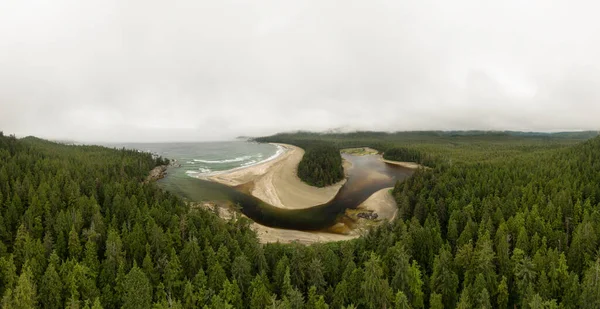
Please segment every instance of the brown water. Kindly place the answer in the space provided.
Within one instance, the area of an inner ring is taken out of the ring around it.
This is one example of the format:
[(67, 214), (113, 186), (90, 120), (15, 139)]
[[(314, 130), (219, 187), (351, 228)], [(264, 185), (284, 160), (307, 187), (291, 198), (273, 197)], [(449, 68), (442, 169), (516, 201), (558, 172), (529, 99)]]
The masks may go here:
[(161, 180), (160, 184), (169, 190), (190, 200), (198, 202), (212, 200), (228, 200), (240, 206), (242, 212), (250, 218), (261, 224), (272, 227), (302, 230), (324, 230), (335, 224), (346, 209), (357, 207), (375, 192), (387, 187), (393, 187), (396, 183), (412, 175), (413, 171), (410, 169), (386, 163), (380, 160), (380, 156), (372, 155), (358, 156), (347, 154), (342, 154), (343, 158), (352, 163), (352, 167), (348, 169), (348, 179), (333, 200), (327, 203), (306, 209), (291, 210), (278, 208), (268, 204), (250, 195), (230, 187), (218, 183), (206, 181), (190, 177), (177, 177), (175, 173), (169, 173), (165, 179)]

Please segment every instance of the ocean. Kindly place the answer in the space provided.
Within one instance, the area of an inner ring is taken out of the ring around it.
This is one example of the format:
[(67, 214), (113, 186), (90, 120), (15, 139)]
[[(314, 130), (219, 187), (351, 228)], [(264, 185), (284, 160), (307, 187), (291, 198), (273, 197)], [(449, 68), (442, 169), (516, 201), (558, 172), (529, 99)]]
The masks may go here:
[[(228, 201), (239, 206), (244, 214), (258, 223), (273, 227), (303, 230), (320, 230), (329, 228), (337, 222), (347, 208), (355, 208), (372, 194), (381, 189), (394, 186), (397, 181), (401, 181), (412, 174), (412, 170), (384, 163), (374, 156), (351, 156), (343, 153), (344, 158), (350, 161), (353, 167), (349, 173), (348, 180), (332, 201), (312, 208), (292, 210), (274, 207), (252, 196), (225, 185), (200, 179), (195, 176), (212, 174), (253, 165), (274, 158), (282, 152), (282, 148), (274, 145), (237, 141), (227, 142), (179, 143), (137, 143), (104, 145), (110, 147), (136, 149), (176, 160), (176, 164), (168, 168), (166, 177), (157, 182), (162, 188), (187, 200), (195, 202), (210, 201)], [(386, 175), (389, 177), (377, 178), (368, 177), (373, 172), (380, 175)]]
[(183, 143), (138, 143), (110, 144), (106, 146), (119, 148), (124, 147), (128, 149), (134, 149), (155, 154), (169, 159), (173, 159), (182, 167), (172, 170), (177, 174), (185, 174), (192, 177), (214, 174), (233, 169), (250, 166), (269, 160), (279, 155), (283, 150), (281, 147), (269, 144), (240, 141), (225, 141), (223, 142), (205, 142)]

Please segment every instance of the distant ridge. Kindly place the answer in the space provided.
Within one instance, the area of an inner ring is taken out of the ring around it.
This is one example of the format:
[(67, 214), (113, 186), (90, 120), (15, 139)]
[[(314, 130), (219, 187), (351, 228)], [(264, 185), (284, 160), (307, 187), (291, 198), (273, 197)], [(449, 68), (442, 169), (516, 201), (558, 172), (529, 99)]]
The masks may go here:
[(274, 136), (299, 135), (312, 136), (341, 135), (350, 136), (360, 135), (365, 136), (414, 136), (443, 137), (456, 136), (473, 137), (482, 136), (489, 137), (494, 136), (499, 137), (503, 136), (510, 137), (546, 137), (559, 138), (582, 139), (589, 139), (600, 135), (600, 131), (574, 131), (552, 132), (517, 131), (479, 130), (452, 130), (446, 131), (438, 130), (416, 131), (396, 131), (392, 132), (380, 131), (345, 131), (338, 129), (332, 129), (330, 130), (317, 132), (313, 131), (298, 130), (294, 131), (282, 132), (272, 135)]

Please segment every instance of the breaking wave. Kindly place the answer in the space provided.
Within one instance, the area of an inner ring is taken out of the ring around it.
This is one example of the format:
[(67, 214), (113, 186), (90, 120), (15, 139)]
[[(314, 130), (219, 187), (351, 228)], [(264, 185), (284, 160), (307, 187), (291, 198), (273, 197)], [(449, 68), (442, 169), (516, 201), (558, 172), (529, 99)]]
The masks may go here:
[(232, 158), (234, 159), (215, 160), (210, 160), (194, 159), (193, 161), (197, 162), (213, 164), (229, 163), (238, 162), (244, 161), (249, 159), (253, 157), (251, 156), (241, 156), (243, 157)]

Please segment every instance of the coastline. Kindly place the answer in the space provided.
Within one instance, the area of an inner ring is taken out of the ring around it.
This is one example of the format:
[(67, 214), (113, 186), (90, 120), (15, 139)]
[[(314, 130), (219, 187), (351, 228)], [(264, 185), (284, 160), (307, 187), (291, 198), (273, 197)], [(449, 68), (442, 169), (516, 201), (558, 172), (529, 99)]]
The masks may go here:
[[(303, 209), (326, 203), (333, 199), (346, 181), (345, 179), (333, 185), (321, 188), (313, 187), (303, 182), (297, 175), (297, 167), (304, 154), (304, 150), (295, 146), (286, 144), (270, 143), (284, 149), (278, 156), (251, 166), (242, 167), (212, 175), (202, 175), (197, 177), (203, 179), (216, 182), (230, 186), (237, 186), (251, 183), (253, 188), (251, 194), (269, 204), (284, 209)], [(344, 168), (349, 168), (347, 163)]]
[[(348, 234), (341, 234), (325, 232), (313, 232), (275, 228), (262, 225), (251, 220), (250, 228), (256, 233), (258, 239), (261, 244), (274, 243), (297, 243), (305, 245), (316, 243), (343, 241), (354, 239), (361, 236), (358, 231), (354, 231)], [(244, 215), (238, 213), (227, 206), (227, 203), (211, 202), (205, 202), (203, 203), (193, 204), (193, 206), (214, 212), (219, 217), (225, 220), (236, 220), (242, 217), (248, 218)]]
[(389, 188), (384, 188), (372, 194), (369, 198), (359, 205), (356, 209), (363, 210), (372, 211), (373, 213), (377, 213), (378, 217), (377, 219), (382, 220), (392, 221), (397, 217), (398, 208), (395, 200), (391, 193), (394, 187), (387, 187)]
[(425, 167), (418, 163), (414, 162), (410, 162), (396, 161), (383, 159), (383, 157), (381, 157), (381, 160), (384, 162), (389, 164), (401, 166), (406, 168), (413, 169), (425, 168)]
[(165, 177), (167, 172), (168, 165), (160, 165), (155, 167), (149, 172), (149, 173), (144, 182), (147, 183), (159, 180)]
[[(272, 144), (284, 149), (278, 156), (251, 166), (242, 167), (212, 175), (205, 175), (201, 178), (234, 187), (242, 186), (250, 188), (250, 194), (276, 207), (284, 209), (300, 209), (312, 207), (332, 200), (346, 182), (346, 178), (335, 185), (323, 188), (312, 187), (301, 181), (297, 175), (297, 167), (304, 154), (304, 150), (296, 146), (285, 144)], [(375, 192), (355, 209), (346, 211), (346, 217), (355, 223), (340, 222), (326, 231), (303, 231), (275, 228), (262, 225), (253, 221), (250, 226), (256, 233), (260, 243), (293, 243), (307, 244), (350, 240), (357, 238), (367, 232), (369, 228), (378, 225), (382, 222), (394, 220), (398, 211), (396, 203), (390, 191), (394, 187), (388, 187)], [(225, 207), (219, 209), (218, 214), (221, 218), (228, 220), (235, 218), (233, 214), (234, 210)], [(344, 160), (343, 165), (346, 176), (352, 167), (352, 162)], [(388, 177), (383, 175), (373, 174), (366, 181), (373, 177)]]
[[(277, 150), (275, 154), (264, 160), (248, 165), (244, 165), (230, 169), (221, 171), (214, 171), (209, 173), (205, 173), (199, 174), (191, 177), (193, 177), (201, 179), (210, 180), (211, 177), (217, 177), (220, 175), (233, 173), (237, 171), (255, 167), (268, 163), (281, 157), (286, 151), (286, 149), (282, 144), (270, 143), (269, 144), (276, 146)], [(240, 184), (236, 184), (232, 186), (236, 186)]]

